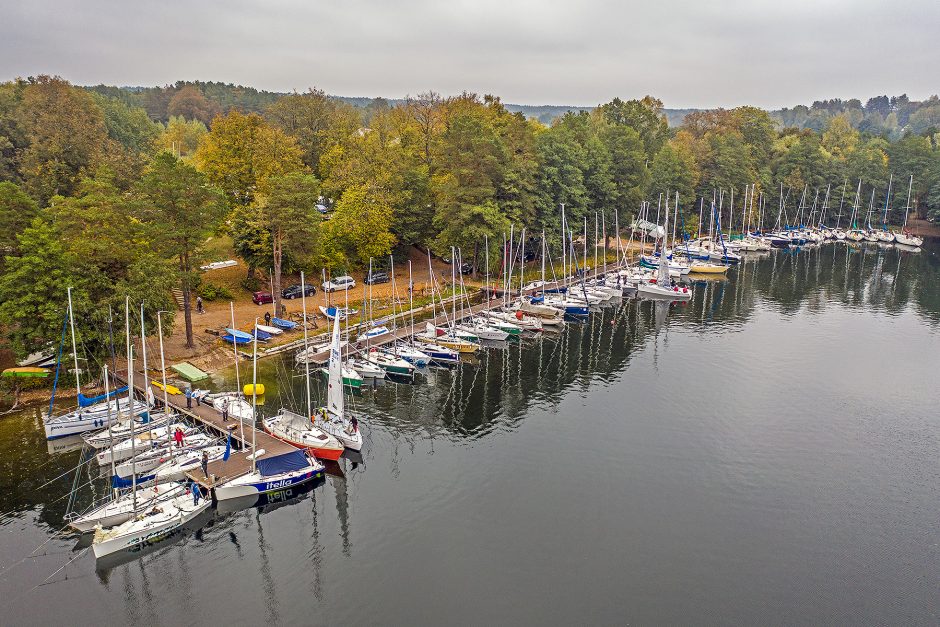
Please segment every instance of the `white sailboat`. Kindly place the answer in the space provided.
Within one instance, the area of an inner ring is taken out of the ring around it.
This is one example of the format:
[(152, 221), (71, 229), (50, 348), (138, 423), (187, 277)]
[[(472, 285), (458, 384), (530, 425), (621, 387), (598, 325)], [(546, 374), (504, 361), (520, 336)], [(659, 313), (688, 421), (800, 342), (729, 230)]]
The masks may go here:
[[(673, 285), (669, 276), (668, 261), (665, 254), (662, 254), (659, 259), (659, 264), (655, 281), (643, 282), (638, 285), (638, 293), (640, 296), (657, 298), (668, 298), (672, 300), (690, 300), (692, 296), (691, 291), (686, 287), (681, 287)], [(666, 216), (665, 228), (668, 232), (668, 210)]]
[(910, 208), (910, 204), (913, 176), (912, 174), (909, 180), (909, 188), (907, 201), (905, 207), (904, 219), (901, 231), (894, 232), (895, 242), (903, 246), (914, 247), (918, 247), (922, 246), (924, 241), (922, 237), (917, 236), (910, 232), (907, 226)]
[[(279, 455), (259, 459), (263, 453), (255, 448), (256, 426), (255, 413), (257, 409), (257, 392), (252, 392), (252, 451), (249, 456), (252, 462), (251, 471), (215, 487), (215, 499), (221, 501), (263, 494), (285, 489), (308, 482), (317, 476), (322, 476), (324, 466), (302, 450), (295, 450)], [(257, 390), (257, 336), (254, 341), (253, 370), (253, 390)], [(334, 326), (338, 328), (339, 320), (334, 320)], [(342, 386), (340, 381), (340, 394), (342, 394)], [(257, 318), (255, 324), (257, 329)]]
[[(143, 510), (138, 509), (138, 490), (135, 467), (133, 475), (131, 493), (131, 509), (134, 513), (133, 517), (109, 529), (105, 529), (101, 522), (94, 527), (95, 531), (92, 548), (97, 559), (120, 551), (139, 548), (160, 541), (174, 534), (178, 529), (211, 506), (211, 501), (188, 492), (160, 501), (149, 502), (149, 509)], [(133, 391), (133, 349), (131, 341), (129, 321), (129, 298), (126, 307), (126, 319), (128, 358), (128, 388)], [(143, 325), (143, 304), (141, 310), (141, 320)], [(127, 509), (126, 505), (116, 507)], [(159, 485), (161, 481), (156, 481), (154, 485)]]
[(339, 321), (334, 321), (333, 336), (333, 344), (330, 355), (327, 394), (327, 406), (318, 412), (321, 419), (320, 427), (338, 440), (346, 447), (356, 451), (362, 450), (362, 434), (358, 427), (358, 420), (352, 421), (346, 416), (341, 374), (342, 357), (339, 345)]

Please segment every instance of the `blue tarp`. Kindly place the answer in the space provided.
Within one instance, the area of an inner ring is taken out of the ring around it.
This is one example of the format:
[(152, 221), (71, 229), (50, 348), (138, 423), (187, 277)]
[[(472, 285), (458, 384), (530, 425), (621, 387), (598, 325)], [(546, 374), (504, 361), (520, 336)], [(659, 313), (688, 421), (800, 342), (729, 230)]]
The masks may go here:
[[(108, 398), (108, 395), (104, 394), (92, 397), (87, 397), (80, 393), (78, 397), (80, 407), (86, 407), (95, 404)], [(128, 387), (126, 386), (119, 389), (109, 392), (111, 398), (118, 394), (127, 393)]]
[(270, 320), (274, 326), (287, 330), (290, 330), (296, 327), (297, 323), (279, 318), (274, 317)]
[[(112, 475), (112, 488), (119, 489), (131, 488), (134, 485), (133, 478), (123, 479), (116, 475)], [(148, 475), (150, 476), (138, 477), (136, 483), (138, 486), (154, 479), (156, 475)]]
[(299, 470), (310, 465), (303, 451), (298, 450), (274, 457), (265, 459), (264, 458), (257, 460), (257, 467), (262, 476), (266, 477), (294, 470)]

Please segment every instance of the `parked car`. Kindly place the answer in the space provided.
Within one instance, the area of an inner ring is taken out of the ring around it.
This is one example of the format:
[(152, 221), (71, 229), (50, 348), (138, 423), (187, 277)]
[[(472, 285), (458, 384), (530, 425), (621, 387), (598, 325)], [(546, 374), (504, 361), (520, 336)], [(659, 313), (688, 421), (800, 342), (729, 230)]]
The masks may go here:
[(472, 264), (468, 263), (463, 263), (460, 267), (460, 273), (464, 275), (468, 275), (472, 274), (473, 269)]
[(290, 286), (282, 290), (282, 298), (287, 299), (294, 299), (299, 298), (302, 296), (314, 296), (317, 291), (315, 285), (309, 284), (304, 285), (302, 290), (302, 285), (296, 285)]
[(351, 276), (345, 275), (344, 276), (336, 277), (331, 280), (323, 282), (322, 287), (325, 292), (331, 292), (347, 290), (357, 286), (355, 281)]
[(252, 297), (252, 301), (257, 305), (268, 304), (273, 303), (273, 297), (271, 293), (266, 291), (259, 291), (253, 293)]
[(373, 284), (386, 283), (390, 281), (389, 273), (382, 271), (374, 271), (365, 277), (363, 281), (366, 284)]

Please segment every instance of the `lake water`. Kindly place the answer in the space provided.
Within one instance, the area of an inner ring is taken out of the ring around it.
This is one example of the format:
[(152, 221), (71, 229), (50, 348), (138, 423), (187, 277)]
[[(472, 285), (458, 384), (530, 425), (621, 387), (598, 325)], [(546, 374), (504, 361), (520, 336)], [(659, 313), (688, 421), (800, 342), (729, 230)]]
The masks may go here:
[[(935, 244), (916, 255), (891, 248), (828, 246), (750, 258), (723, 281), (700, 283), (687, 306), (627, 300), (561, 332), (486, 351), (471, 363), (356, 395), (352, 405), (367, 416), (362, 463), (344, 461), (313, 489), (283, 503), (206, 516), (188, 536), (116, 566), (97, 570), (91, 551), (81, 554), (74, 538), (57, 538), (75, 474), (41, 485), (78, 464), (79, 451), (51, 454), (42, 434), (40, 409), (0, 417), (0, 610), (5, 624), (95, 623), (100, 624), (458, 624), (841, 623), (936, 624), (940, 619), (940, 265)], [(303, 383), (282, 360), (261, 365), (268, 412), (283, 404), (301, 408)]]

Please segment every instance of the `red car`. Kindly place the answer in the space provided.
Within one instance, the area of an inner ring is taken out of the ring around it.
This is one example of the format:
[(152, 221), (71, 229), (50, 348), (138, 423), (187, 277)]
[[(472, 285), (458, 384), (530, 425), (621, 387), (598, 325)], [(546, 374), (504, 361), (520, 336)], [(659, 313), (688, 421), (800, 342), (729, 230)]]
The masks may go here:
[(268, 304), (273, 303), (273, 297), (271, 293), (266, 291), (259, 291), (253, 293), (252, 300), (256, 305)]

